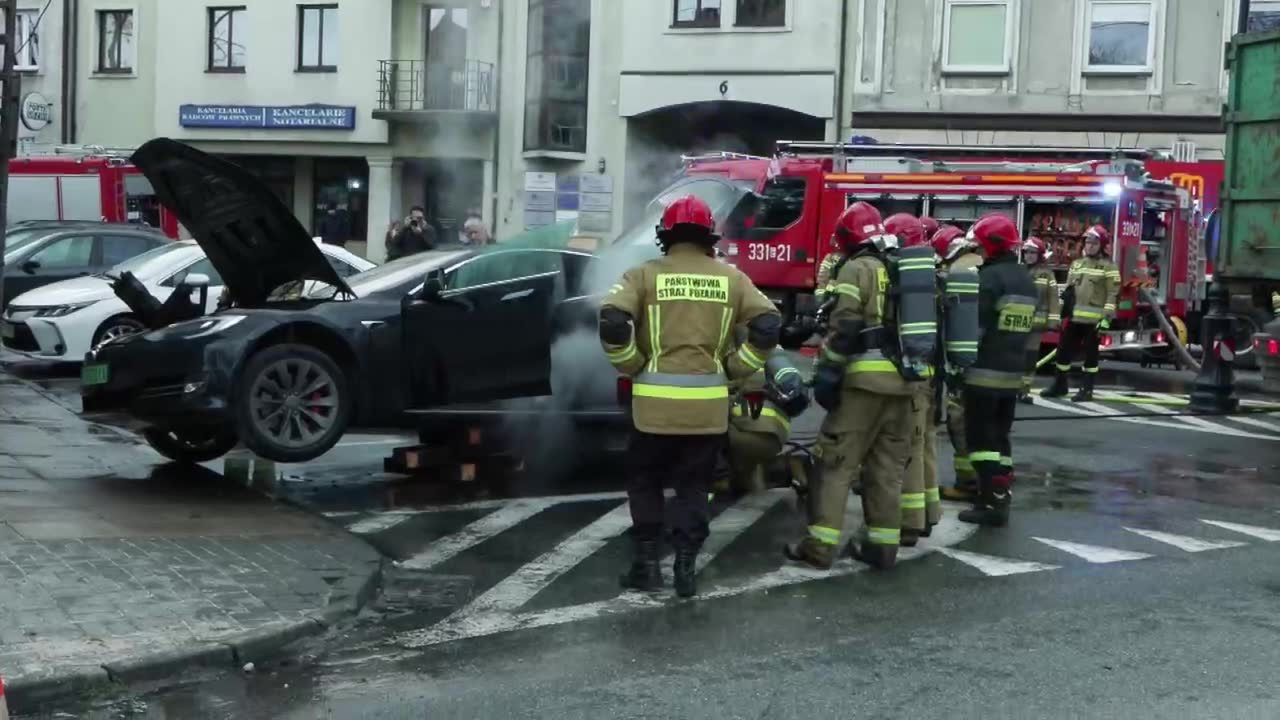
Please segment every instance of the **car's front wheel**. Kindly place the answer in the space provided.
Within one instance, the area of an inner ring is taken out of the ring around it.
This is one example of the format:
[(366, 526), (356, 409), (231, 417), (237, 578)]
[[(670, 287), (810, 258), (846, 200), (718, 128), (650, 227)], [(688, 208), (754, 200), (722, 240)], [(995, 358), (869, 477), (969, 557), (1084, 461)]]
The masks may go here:
[(143, 431), (143, 436), (149, 445), (164, 457), (177, 462), (193, 464), (211, 461), (224, 455), (233, 449), (238, 441), (236, 434), (228, 429), (173, 429), (153, 427)]
[(142, 322), (130, 315), (121, 315), (109, 319), (100, 326), (95, 333), (92, 342), (92, 347), (96, 348), (103, 344), (125, 336), (145, 331), (146, 327)]
[(261, 457), (280, 462), (302, 462), (316, 458), (334, 446), (347, 428), (351, 414), (352, 400), (346, 375), (330, 356), (312, 346), (285, 344), (270, 347), (253, 356), (246, 365), (236, 391), (235, 404), (239, 437), (248, 448)]

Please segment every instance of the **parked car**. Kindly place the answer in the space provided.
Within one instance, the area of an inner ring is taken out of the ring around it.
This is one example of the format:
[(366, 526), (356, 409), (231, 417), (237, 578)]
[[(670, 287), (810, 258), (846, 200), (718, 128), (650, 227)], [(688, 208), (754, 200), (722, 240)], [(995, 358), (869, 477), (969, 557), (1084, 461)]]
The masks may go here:
[[(201, 461), (220, 456), (240, 441), (259, 456), (288, 463), (309, 460), (330, 449), (350, 426), (415, 426), (414, 410), (551, 395), (553, 340), (593, 326), (598, 297), (627, 265), (656, 254), (653, 212), (646, 213), (645, 228), (625, 235), (597, 256), (565, 246), (504, 245), (438, 250), (403, 258), (344, 279), (338, 276), (292, 215), (257, 179), (235, 166), (173, 141), (159, 138), (139, 148), (133, 160), (203, 248), (234, 298), (234, 306), (210, 316), (102, 343), (87, 354), (82, 372), (82, 396), (86, 413), (123, 413), (142, 426), (144, 436), (163, 455), (181, 461)], [(717, 209), (733, 208), (748, 192), (723, 181), (705, 178), (681, 184), (671, 192), (704, 192)], [(268, 289), (299, 280), (314, 280), (330, 287), (295, 301), (267, 303)], [(596, 346), (580, 356), (605, 385), (612, 386), (613, 373)]]
[[(125, 261), (103, 273), (53, 283), (13, 298), (0, 321), (5, 348), (33, 358), (80, 362), (88, 351), (103, 342), (147, 329), (141, 316), (113, 293), (112, 283), (126, 272), (131, 273), (153, 297), (162, 302), (190, 276), (202, 276), (207, 282), (207, 312), (213, 312), (224, 286), (221, 276), (198, 244), (192, 240), (168, 243)], [(374, 264), (337, 246), (321, 245), (320, 250), (340, 278), (372, 268)], [(312, 282), (305, 292), (316, 289), (320, 284)]]
[(70, 278), (100, 273), (119, 263), (169, 242), (168, 238), (158, 231), (140, 225), (58, 221), (19, 223), (7, 229), (4, 252), (3, 291), (0, 295), (0, 310), (14, 298), (35, 288)]

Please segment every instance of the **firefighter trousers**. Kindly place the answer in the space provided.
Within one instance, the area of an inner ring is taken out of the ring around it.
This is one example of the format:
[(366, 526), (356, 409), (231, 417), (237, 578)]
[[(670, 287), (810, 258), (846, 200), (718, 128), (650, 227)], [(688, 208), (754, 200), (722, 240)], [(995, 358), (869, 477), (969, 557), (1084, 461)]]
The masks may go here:
[(665, 517), (664, 486), (671, 486), (675, 492), (670, 515), (673, 545), (678, 549), (698, 550), (708, 534), (709, 510), (708, 494), (717, 462), (725, 442), (725, 435), (659, 435), (633, 430), (628, 445), (627, 460), (630, 471), (627, 490), (633, 524), (632, 533), (638, 540), (655, 540), (660, 539)]
[(730, 472), (730, 486), (733, 491), (741, 493), (757, 492), (765, 489), (767, 485), (765, 475), (767, 465), (782, 451), (782, 444), (776, 435), (770, 433), (745, 431), (730, 425), (728, 433), (728, 457)]
[(940, 520), (941, 514), (940, 498), (936, 478), (936, 438), (937, 430), (934, 414), (932, 389), (911, 396), (912, 429), (910, 447), (910, 457), (904, 478), (901, 504), (902, 512), (902, 528), (920, 531)]
[(1025, 367), (1022, 389), (1022, 393), (1029, 393), (1032, 388), (1037, 370), (1037, 365), (1040, 358), (1038, 349), (1030, 349), (1026, 351), (1024, 363)]
[(947, 426), (948, 434), (953, 450), (953, 465), (956, 488), (971, 488), (976, 484), (977, 475), (969, 460), (969, 447), (967, 443), (965, 408), (962, 395), (957, 393), (948, 393), (946, 402), (948, 407)]
[(866, 542), (897, 548), (900, 540), (902, 489), (910, 454), (913, 428), (912, 395), (884, 395), (857, 389), (843, 391), (839, 407), (827, 415), (821, 430), (818, 443), (822, 469), (813, 521), (809, 529), (812, 539), (832, 550), (839, 544), (851, 485), (861, 469), (866, 468), (862, 497)]
[(1083, 372), (1087, 374), (1097, 374), (1099, 367), (1099, 328), (1095, 325), (1071, 322), (1063, 329), (1059, 344), (1055, 368), (1062, 373), (1068, 373), (1076, 361), (1078, 354), (1083, 355)]
[(966, 429), (971, 461), (978, 475), (981, 489), (1007, 490), (1012, 484), (1014, 472), (1011, 441), (1011, 432), (1017, 405), (1016, 393), (1005, 390), (996, 390), (968, 387), (965, 391), (965, 408), (970, 421)]

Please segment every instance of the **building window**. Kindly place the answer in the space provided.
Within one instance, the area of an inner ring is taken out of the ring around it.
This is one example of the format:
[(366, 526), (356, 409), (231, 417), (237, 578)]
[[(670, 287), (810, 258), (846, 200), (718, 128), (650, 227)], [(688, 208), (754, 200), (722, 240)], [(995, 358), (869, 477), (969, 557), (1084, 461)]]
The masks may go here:
[(335, 72), (337, 69), (339, 45), (338, 40), (338, 5), (300, 5), (298, 27), (298, 70), (308, 72)]
[(1089, 20), (1086, 72), (1109, 72), (1127, 74), (1139, 74), (1153, 72), (1156, 42), (1156, 10), (1154, 1), (1133, 1), (1091, 0), (1089, 4)]
[(1256, 32), (1280, 30), (1280, 0), (1253, 0), (1250, 5), (1247, 28), (1247, 32)]
[(246, 47), (244, 42), (246, 13), (244, 5), (237, 7), (212, 7), (208, 9), (209, 32), (208, 43), (208, 71), (213, 72), (245, 72)]
[(35, 71), (39, 69), (40, 44), (39, 31), (39, 11), (33, 10), (18, 10), (15, 15), (16, 25), (15, 41), (17, 48), (15, 69), (23, 71)]
[(586, 151), (586, 129), (590, 27), (590, 0), (530, 0), (526, 76), (525, 149), (582, 153)]
[(720, 26), (721, 0), (674, 0), (674, 14), (672, 27), (718, 28)]
[(746, 27), (783, 27), (786, 23), (786, 0), (737, 0), (735, 26)]
[(97, 73), (126, 74), (133, 72), (136, 55), (136, 42), (134, 16), (133, 10), (99, 10), (96, 15), (98, 48)]
[(953, 73), (982, 74), (1004, 74), (1009, 72), (1013, 27), (1013, 13), (1009, 0), (946, 0), (944, 12), (943, 71)]

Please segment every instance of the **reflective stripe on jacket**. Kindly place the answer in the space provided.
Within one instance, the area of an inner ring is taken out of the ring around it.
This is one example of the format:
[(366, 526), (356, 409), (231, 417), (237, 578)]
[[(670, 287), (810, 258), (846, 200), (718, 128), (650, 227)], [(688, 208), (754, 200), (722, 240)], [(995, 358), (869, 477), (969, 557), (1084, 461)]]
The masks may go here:
[(1032, 329), (1038, 300), (1036, 285), (1027, 269), (1018, 263), (1014, 256), (1006, 254), (986, 261), (980, 269), (979, 312), (980, 336), (977, 360), (965, 373), (965, 385), (989, 390), (1015, 393), (1021, 390), (1028, 336)]
[(823, 346), (822, 357), (829, 362), (845, 363), (846, 377), (843, 387), (847, 390), (859, 389), (875, 393), (893, 395), (909, 395), (914, 391), (902, 377), (897, 368), (878, 347), (866, 348), (864, 352), (848, 356), (839, 354), (831, 348), (832, 340), (845, 323), (864, 323), (866, 329), (883, 328), (885, 323), (893, 324), (892, 306), (889, 302), (889, 274), (885, 262), (877, 255), (867, 252), (855, 256), (843, 265), (836, 280), (837, 302), (832, 312), (829, 325), (831, 330)]
[(835, 268), (844, 258), (844, 254), (838, 251), (827, 254), (822, 260), (818, 268), (814, 295), (820, 305), (834, 289), (834, 284), (832, 275)]
[(1109, 258), (1101, 256), (1095, 258), (1080, 258), (1071, 265), (1066, 283), (1075, 288), (1075, 298), (1071, 318), (1072, 323), (1087, 325), (1095, 325), (1105, 318), (1109, 320), (1115, 317), (1117, 296), (1120, 288), (1121, 277), (1119, 271)]
[(734, 328), (765, 314), (777, 314), (774, 305), (738, 269), (714, 259), (696, 245), (681, 243), (672, 246), (664, 256), (628, 270), (603, 299), (603, 306), (620, 309), (633, 317), (633, 334), (626, 345), (603, 344), (606, 355), (619, 372), (632, 377), (632, 416), (637, 430), (657, 434), (717, 434), (726, 432), (729, 413), (729, 381), (746, 377), (761, 369), (771, 348), (754, 347), (749, 340), (734, 348)]

